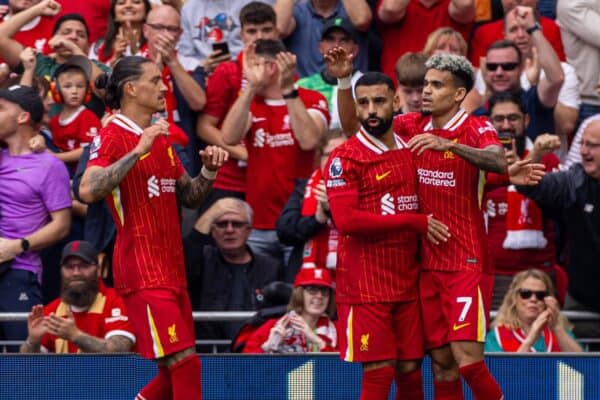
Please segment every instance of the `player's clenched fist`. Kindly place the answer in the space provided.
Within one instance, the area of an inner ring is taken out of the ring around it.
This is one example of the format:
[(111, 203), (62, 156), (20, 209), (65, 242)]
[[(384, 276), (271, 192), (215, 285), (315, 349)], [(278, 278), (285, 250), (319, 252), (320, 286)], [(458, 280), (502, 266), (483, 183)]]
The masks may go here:
[(159, 135), (168, 135), (169, 124), (167, 121), (161, 118), (148, 128), (144, 129), (140, 139), (135, 149), (135, 152), (140, 155), (147, 153), (150, 151), (155, 140)]
[(203, 166), (207, 169), (211, 171), (215, 171), (227, 161), (229, 156), (228, 152), (220, 147), (216, 146), (208, 146), (204, 149), (199, 152)]

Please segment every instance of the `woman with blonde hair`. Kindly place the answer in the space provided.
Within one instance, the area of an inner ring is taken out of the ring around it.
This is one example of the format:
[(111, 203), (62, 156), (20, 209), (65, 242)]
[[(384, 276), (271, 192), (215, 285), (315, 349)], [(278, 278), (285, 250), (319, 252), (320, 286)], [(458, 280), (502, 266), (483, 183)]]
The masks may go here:
[(461, 33), (450, 27), (441, 27), (429, 34), (422, 53), (424, 53), (429, 56), (440, 53), (449, 53), (459, 55), (466, 56), (467, 52), (467, 44)]
[(572, 326), (560, 312), (558, 301), (556, 300), (554, 287), (548, 275), (539, 269), (528, 269), (515, 275), (505, 296), (496, 318), (492, 324), (492, 328), (486, 337), (485, 351), (494, 352), (582, 352), (581, 347), (576, 341), (571, 330)]

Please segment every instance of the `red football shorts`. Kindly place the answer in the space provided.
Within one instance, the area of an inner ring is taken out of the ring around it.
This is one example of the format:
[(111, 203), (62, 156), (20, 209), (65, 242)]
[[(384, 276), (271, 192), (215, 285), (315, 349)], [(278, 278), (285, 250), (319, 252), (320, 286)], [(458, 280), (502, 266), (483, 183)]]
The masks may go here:
[(439, 347), (453, 341), (470, 341), (485, 342), (485, 338), (493, 287), (493, 275), (472, 271), (437, 271), (425, 270), (421, 272), (419, 284), (421, 307), (425, 337), (425, 348), (430, 349)]
[(130, 293), (123, 296), (137, 340), (138, 349), (143, 358), (156, 359), (172, 354), (190, 347), (195, 347), (194, 328), (191, 305), (186, 288), (170, 288), (168, 289), (146, 289)]
[(390, 360), (410, 360), (419, 359), (424, 356), (424, 345), (422, 333), (422, 323), (418, 300), (406, 302), (348, 304), (338, 304), (338, 326), (340, 350), (340, 358), (346, 361), (355, 362), (370, 362)]

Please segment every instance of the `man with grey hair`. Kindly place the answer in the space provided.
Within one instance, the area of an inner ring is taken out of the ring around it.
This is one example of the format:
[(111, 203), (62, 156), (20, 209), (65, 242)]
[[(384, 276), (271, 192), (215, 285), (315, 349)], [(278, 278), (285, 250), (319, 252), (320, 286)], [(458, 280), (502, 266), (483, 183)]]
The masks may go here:
[[(262, 294), (261, 289), (267, 284), (281, 279), (283, 271), (282, 265), (273, 262), (269, 257), (253, 253), (246, 243), (251, 230), (253, 211), (249, 204), (242, 200), (230, 196), (218, 200), (204, 213), (197, 220), (192, 231), (184, 240), (184, 252), (189, 293), (193, 309), (207, 311), (245, 311), (256, 310)], [(233, 339), (243, 323), (233, 322), (196, 323), (196, 337), (201, 340), (216, 339)]]
[[(393, 123), (395, 132), (406, 139), (412, 151), (419, 184), (418, 192), (421, 212), (432, 215), (450, 227), (451, 237), (445, 242), (435, 246), (423, 241), (421, 251), (422, 268), (419, 285), (426, 347), (431, 355), (436, 398), (462, 398), (461, 375), (469, 385), (476, 399), (499, 399), (503, 397), (501, 389), (486, 367), (482, 354), (493, 281), (492, 269), (487, 251), (483, 218), (479, 203), (478, 193), (480, 170), (502, 173), (506, 172), (506, 160), (495, 130), (486, 120), (471, 116), (461, 108), (461, 103), (473, 86), (473, 73), (471, 65), (464, 57), (441, 53), (431, 57), (426, 64), (427, 70), (424, 81), (422, 112), (396, 116)], [(338, 98), (343, 129), (348, 132), (357, 132), (359, 125), (355, 111), (349, 107), (351, 92), (347, 81), (350, 71), (342, 68), (347, 64), (338, 49), (330, 53), (329, 62), (336, 64), (340, 79)], [(518, 179), (525, 181), (531, 170), (525, 167)]]

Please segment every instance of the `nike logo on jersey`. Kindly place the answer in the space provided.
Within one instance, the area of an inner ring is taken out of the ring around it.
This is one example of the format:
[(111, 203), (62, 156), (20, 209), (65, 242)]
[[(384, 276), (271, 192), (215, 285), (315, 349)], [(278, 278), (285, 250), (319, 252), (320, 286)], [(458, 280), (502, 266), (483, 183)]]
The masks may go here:
[(380, 181), (386, 177), (392, 172), (390, 171), (388, 171), (382, 174), (376, 174), (376, 181)]
[(457, 331), (470, 325), (471, 325), (471, 323), (467, 323), (459, 324), (454, 323), (453, 327), (453, 331)]

